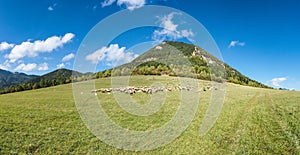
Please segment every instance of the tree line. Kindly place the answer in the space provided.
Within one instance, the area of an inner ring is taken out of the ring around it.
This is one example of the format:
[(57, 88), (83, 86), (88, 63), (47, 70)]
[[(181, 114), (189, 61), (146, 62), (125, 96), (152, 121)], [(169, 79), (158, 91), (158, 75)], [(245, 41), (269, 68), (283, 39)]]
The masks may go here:
[(83, 75), (85, 76), (77, 77), (59, 77), (56, 79), (48, 79), (44, 78), (38, 81), (33, 81), (33, 80), (19, 84), (10, 86), (0, 90), (0, 94), (3, 94), (17, 92), (29, 90), (31, 90), (43, 88), (55, 86), (59, 85), (66, 84), (74, 82), (78, 82), (88, 80), (94, 78), (94, 77)]
[(272, 88), (267, 86), (249, 78), (243, 75), (226, 64), (225, 64), (223, 69), (217, 68), (221, 65), (216, 64), (213, 66), (208, 66), (209, 64), (202, 60), (197, 57), (188, 58), (193, 66), (177, 65), (168, 65), (153, 61), (147, 62), (140, 65), (134, 68), (125, 66), (114, 68), (116, 69), (111, 69), (95, 73), (95, 79), (115, 76), (119, 76), (142, 75), (164, 75), (184, 77), (188, 77), (219, 82), (229, 82), (242, 85), (255, 87), (266, 88)]

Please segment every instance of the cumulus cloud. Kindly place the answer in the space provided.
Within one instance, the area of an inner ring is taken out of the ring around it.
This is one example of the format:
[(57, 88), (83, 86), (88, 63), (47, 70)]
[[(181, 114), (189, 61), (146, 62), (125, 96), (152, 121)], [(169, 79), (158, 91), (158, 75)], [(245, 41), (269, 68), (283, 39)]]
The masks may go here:
[(195, 35), (194, 34), (191, 30), (182, 30), (181, 33), (182, 37), (188, 38)]
[(57, 3), (53, 3), (55, 4), (49, 6), (48, 9), (48, 11), (53, 11), (55, 6), (57, 5)]
[(4, 51), (12, 48), (16, 45), (12, 44), (10, 44), (6, 42), (1, 42), (0, 45), (0, 51)]
[(86, 56), (86, 60), (88, 60), (92, 62), (94, 64), (98, 63), (98, 61), (105, 61), (106, 63), (106, 65), (113, 66), (113, 67), (119, 65), (130, 62), (131, 61), (138, 56), (138, 55), (131, 52), (126, 52), (126, 48), (124, 47), (119, 48), (119, 45), (117, 44), (112, 44), (108, 47), (103, 47), (90, 54)]
[(8, 60), (7, 60), (2, 64), (0, 64), (0, 69), (4, 70), (8, 70), (11, 66)]
[(71, 53), (67, 55), (62, 58), (62, 62), (66, 62), (74, 58), (76, 56), (72, 53)]
[(49, 70), (48, 69), (48, 65), (47, 63), (43, 63), (38, 65), (36, 63), (32, 63), (26, 64), (22, 63), (20, 64), (13, 70), (18, 71), (23, 71), (27, 72), (36, 70), (41, 71)]
[(9, 54), (5, 56), (6, 58), (10, 59), (10, 62), (13, 63), (20, 59), (24, 57), (35, 57), (42, 53), (48, 52), (49, 53), (58, 48), (63, 47), (63, 45), (71, 41), (72, 39), (75, 35), (71, 33), (68, 33), (63, 36), (54, 36), (50, 37), (45, 40), (37, 40), (33, 42), (27, 41), (22, 43), (18, 45), (15, 45)]
[(189, 38), (194, 36), (194, 32), (193, 34), (192, 30), (182, 29), (184, 30), (178, 30), (178, 24), (175, 24), (173, 21), (174, 15), (180, 15), (180, 13), (173, 12), (159, 19), (160, 25), (163, 29), (161, 30), (155, 30), (152, 37), (155, 40), (161, 41), (163, 40), (170, 39), (174, 40), (177, 39), (186, 38), (190, 39), (192, 38)]
[(23, 63), (19, 65), (14, 69), (17, 71), (31, 71), (36, 69), (37, 65), (37, 64), (34, 63), (26, 64)]
[(245, 46), (245, 42), (241, 42), (237, 40), (238, 41), (231, 41), (228, 47), (229, 48), (237, 46)]
[(59, 64), (58, 63), (57, 68), (60, 69), (65, 67), (65, 64), (63, 63)]
[(115, 2), (117, 1), (117, 4), (118, 6), (125, 5), (127, 9), (132, 10), (143, 7), (145, 5), (146, 1), (147, 0), (104, 0), (106, 1), (102, 2), (102, 7), (110, 6), (111, 5)]
[(2, 64), (0, 64), (0, 69), (4, 70), (8, 70), (9, 68), (6, 66)]
[(105, 55), (105, 53), (107, 49), (107, 47), (103, 47), (99, 49), (94, 52), (93, 53), (86, 56), (86, 60), (88, 60), (92, 62), (93, 64), (97, 64), (99, 60), (100, 61), (103, 60)]
[(51, 6), (49, 6), (48, 9), (49, 11), (53, 11), (55, 9)]
[(132, 10), (143, 7), (145, 4), (145, 0), (118, 0), (117, 4), (119, 5), (119, 6), (124, 4), (129, 10)]
[(48, 64), (47, 63), (44, 63), (40, 64), (38, 68), (36, 69), (40, 71), (45, 71), (49, 69)]
[(102, 4), (102, 7), (104, 7), (112, 5), (116, 0), (106, 0), (100, 4)]
[(74, 38), (75, 34), (71, 33), (68, 33), (66, 34), (62, 37), (61, 42), (64, 44), (69, 42)]
[(277, 87), (280, 86), (280, 83), (287, 80), (287, 78), (283, 77), (281, 78), (273, 78), (273, 79), (269, 81), (270, 83), (271, 81), (272, 85), (277, 86)]

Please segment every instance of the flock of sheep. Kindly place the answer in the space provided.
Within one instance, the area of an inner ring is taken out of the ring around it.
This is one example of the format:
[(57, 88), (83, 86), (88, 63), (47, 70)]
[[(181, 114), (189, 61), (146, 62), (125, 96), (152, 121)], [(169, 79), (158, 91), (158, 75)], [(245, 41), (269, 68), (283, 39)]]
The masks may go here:
[[(186, 86), (168, 87), (167, 88), (161, 87), (150, 87), (144, 86), (146, 87), (134, 87), (116, 88), (103, 88), (95, 90), (92, 90), (91, 93), (94, 93), (96, 96), (98, 92), (105, 93), (117, 92), (121, 92), (132, 95), (136, 93), (142, 92), (143, 93), (153, 94), (154, 93), (167, 91), (184, 90), (189, 91), (193, 89), (193, 87), (191, 86)], [(218, 88), (214, 87), (207, 86), (202, 89), (203, 91), (210, 90), (218, 90), (216, 89)]]

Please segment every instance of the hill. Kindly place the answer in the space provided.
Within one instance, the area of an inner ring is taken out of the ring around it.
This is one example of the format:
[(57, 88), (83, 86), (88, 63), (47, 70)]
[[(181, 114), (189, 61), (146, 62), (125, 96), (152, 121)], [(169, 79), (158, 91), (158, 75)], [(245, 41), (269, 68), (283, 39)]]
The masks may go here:
[[(93, 77), (93, 73), (82, 73), (75, 71), (67, 69), (60, 69), (56, 70), (41, 76), (34, 76), (34, 77), (20, 83), (13, 85), (14, 84), (9, 85), (1, 90), (0, 93), (1, 94), (16, 92), (27, 90), (43, 88), (53, 86), (70, 83), (72, 82), (81, 81), (85, 80), (90, 79)], [(19, 73), (22, 74), (24, 73)]]
[[(300, 112), (299, 103), (300, 93), (295, 91), (283, 91), (250, 87), (228, 83), (226, 89), (226, 97), (221, 113), (212, 129), (205, 136), (199, 136), (199, 130), (211, 99), (211, 91), (201, 91), (200, 103), (197, 109), (192, 121), (182, 134), (177, 138), (166, 145), (154, 150), (146, 151), (127, 151), (107, 144), (103, 142), (90, 132), (81, 119), (76, 107), (73, 96), (71, 84), (61, 85), (53, 87), (8, 94), (0, 95), (0, 154), (147, 154), (243, 154), (299, 154), (300, 128)], [(149, 116), (142, 116), (133, 115), (123, 109), (119, 104), (115, 98), (115, 94), (99, 93), (96, 97), (104, 111), (112, 121), (129, 130), (135, 130), (142, 131), (153, 130), (160, 127), (173, 118), (180, 106), (180, 91), (171, 91), (167, 93), (165, 102), (157, 112)], [(177, 77), (147, 76), (132, 76), (130, 79), (132, 86), (150, 86), (154, 83), (160, 83), (164, 85), (171, 85)], [(126, 95), (142, 105), (148, 103), (151, 99), (151, 94), (136, 93), (135, 95)], [(111, 88), (111, 78), (102, 78), (95, 80), (95, 88)], [(198, 80), (201, 85), (210, 85), (209, 81)], [(95, 96), (89, 91), (85, 94), (95, 98)], [(111, 127), (105, 130), (111, 130)]]
[(96, 73), (96, 78), (103, 77), (126, 75), (132, 74), (133, 75), (164, 75), (177, 76), (194, 77), (200, 79), (207, 80), (211, 80), (219, 82), (225, 81), (234, 83), (242, 85), (265, 88), (272, 88), (249, 78), (245, 76), (235, 69), (231, 67), (227, 64), (221, 61), (200, 47), (182, 42), (165, 41), (160, 44), (152, 48), (135, 59), (131, 62), (115, 68)]
[(213, 56), (200, 47), (194, 45), (181, 42), (165, 41), (160, 44), (152, 48), (135, 59), (131, 62), (112, 69), (107, 70), (96, 73), (88, 73), (84, 74), (79, 72), (66, 69), (59, 69), (41, 76), (27, 75), (23, 73), (13, 73), (6, 71), (0, 70), (0, 94), (41, 88), (85, 80), (95, 78), (115, 76), (138, 75), (163, 75), (176, 76), (191, 77), (206, 80), (211, 80), (219, 82), (230, 82), (242, 85), (264, 88), (272, 88), (249, 78), (245, 76), (238, 71)]
[(211, 80), (219, 82), (230, 82), (242, 85), (264, 88), (272, 88), (249, 78), (245, 76), (238, 71), (218, 59), (204, 50), (200, 47), (194, 45), (181, 42), (165, 41), (149, 50), (138, 57), (131, 62), (114, 68), (96, 73), (88, 73), (84, 74), (79, 72), (66, 69), (59, 69), (41, 76), (27, 75), (23, 73), (10, 73), (10, 72), (1, 70), (0, 73), (4, 78), (0, 77), (0, 81), (1, 85), (0, 90), (0, 94), (41, 88), (85, 80), (95, 78), (115, 76), (140, 75), (165, 75), (174, 76), (191, 77), (206, 80)]
[(26, 82), (37, 83), (43, 81), (50, 81), (56, 84), (56, 85), (59, 84), (69, 83), (73, 80), (71, 79), (76, 79), (85, 75), (85, 74), (75, 71), (62, 68), (64, 69), (59, 69), (46, 74), (36, 78), (32, 79)]
[(39, 76), (33, 75), (28, 75), (23, 73), (13, 72), (15, 73), (7, 71), (0, 69), (0, 89), (2, 89), (6, 87), (8, 87), (12, 85), (16, 85), (27, 81), (35, 78)]

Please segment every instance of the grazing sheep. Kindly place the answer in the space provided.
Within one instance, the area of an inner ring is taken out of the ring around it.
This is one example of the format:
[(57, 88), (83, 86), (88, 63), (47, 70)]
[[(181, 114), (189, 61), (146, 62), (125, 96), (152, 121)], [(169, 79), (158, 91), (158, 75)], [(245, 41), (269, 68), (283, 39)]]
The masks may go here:
[[(169, 87), (166, 88), (162, 87), (150, 88), (152, 87), (143, 86), (145, 87), (135, 87), (117, 88), (103, 88), (95, 90), (92, 90), (91, 93), (96, 93), (98, 92), (111, 94), (109, 93), (114, 92), (124, 92), (124, 93), (132, 95), (138, 92), (141, 92), (151, 94), (161, 92), (167, 91), (184, 90), (190, 91), (194, 87), (189, 86), (185, 86)], [(206, 91), (205, 89), (204, 91)]]
[(147, 91), (148, 94), (152, 94), (153, 91), (150, 87)]
[(129, 91), (128, 89), (128, 93), (131, 95), (135, 94), (135, 90), (134, 89), (130, 89)]

